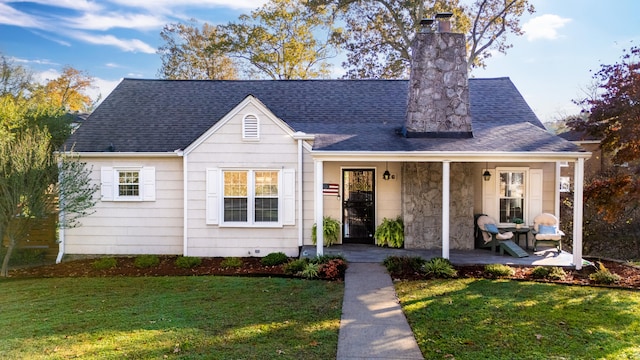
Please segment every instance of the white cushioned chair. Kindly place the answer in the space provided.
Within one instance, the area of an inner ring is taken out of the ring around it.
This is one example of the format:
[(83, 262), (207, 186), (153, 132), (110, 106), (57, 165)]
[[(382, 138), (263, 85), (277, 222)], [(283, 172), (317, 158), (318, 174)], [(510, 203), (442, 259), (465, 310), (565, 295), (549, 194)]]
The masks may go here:
[(486, 248), (491, 248), (492, 252), (495, 252), (497, 247), (499, 247), (500, 241), (509, 240), (513, 238), (513, 232), (500, 232), (494, 219), (486, 215), (481, 215), (477, 220), (478, 229), (480, 229), (484, 240), (484, 244), (479, 247)]
[(534, 224), (532, 232), (534, 236), (534, 251), (537, 251), (537, 243), (552, 243), (560, 251), (562, 250), (561, 243), (562, 236), (566, 235), (559, 229), (559, 223), (557, 218), (555, 215), (548, 213), (542, 213), (534, 218)]

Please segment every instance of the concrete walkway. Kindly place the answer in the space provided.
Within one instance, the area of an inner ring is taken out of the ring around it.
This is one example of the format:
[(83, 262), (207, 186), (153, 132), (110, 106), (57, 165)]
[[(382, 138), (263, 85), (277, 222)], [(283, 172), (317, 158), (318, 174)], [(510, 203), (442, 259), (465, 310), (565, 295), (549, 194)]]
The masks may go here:
[(391, 278), (384, 267), (378, 263), (350, 263), (345, 276), (345, 289), (339, 335), (337, 360), (373, 359), (424, 359), (417, 343), (398, 302)]

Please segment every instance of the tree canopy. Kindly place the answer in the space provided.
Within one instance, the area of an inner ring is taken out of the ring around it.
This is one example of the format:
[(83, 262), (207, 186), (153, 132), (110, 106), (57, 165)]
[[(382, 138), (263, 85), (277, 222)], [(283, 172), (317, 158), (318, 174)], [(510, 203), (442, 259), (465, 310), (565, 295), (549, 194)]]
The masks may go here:
[[(0, 271), (0, 276), (6, 276), (10, 258), (19, 241), (28, 233), (34, 224), (34, 219), (42, 219), (57, 213), (58, 209), (68, 214), (67, 219), (58, 225), (62, 226), (75, 226), (79, 217), (86, 216), (94, 203), (93, 194), (96, 190), (95, 185), (91, 185), (89, 174), (82, 163), (65, 158), (57, 162), (53, 151), (59, 149), (71, 132), (68, 110), (85, 109), (91, 100), (80, 92), (91, 84), (89, 77), (72, 68), (65, 68), (62, 75), (44, 85), (33, 83), (24, 83), (19, 90), (6, 92), (0, 96), (0, 239), (8, 238), (8, 245)], [(9, 64), (6, 68), (6, 84), (17, 84), (24, 78), (24, 68), (13, 67)], [(63, 179), (64, 185), (57, 180)]]
[(337, 55), (337, 45), (339, 30), (332, 25), (332, 19), (323, 7), (315, 8), (312, 13), (304, 5), (304, 1), (294, 0), (272, 0), (248, 15), (241, 15), (238, 20), (221, 27), (223, 39), (219, 46), (212, 47), (210, 51), (221, 51), (246, 62), (249, 76), (253, 78), (266, 77), (272, 79), (298, 79), (325, 78), (330, 75), (330, 65), (327, 60)]
[(157, 52), (161, 55), (162, 65), (158, 72), (158, 76), (165, 79), (222, 80), (230, 80), (239, 78), (237, 66), (231, 58), (225, 53), (216, 49), (220, 40), (217, 27), (204, 23), (200, 30), (197, 26), (197, 21), (193, 20), (189, 23), (174, 23), (165, 25), (160, 35), (165, 44), (160, 46)]
[(586, 117), (576, 117), (567, 124), (575, 130), (584, 131), (601, 139), (602, 151), (612, 156), (612, 162), (618, 166), (591, 182), (585, 189), (585, 197), (592, 200), (605, 218), (612, 221), (618, 218), (626, 208), (640, 206), (640, 183), (638, 175), (640, 171), (640, 115), (640, 47), (634, 47), (624, 52), (620, 61), (614, 64), (601, 66), (600, 70), (594, 74), (599, 90), (594, 97), (590, 97), (578, 102), (591, 113)]
[(511, 46), (507, 41), (507, 34), (521, 35), (522, 31), (520, 27), (520, 16), (526, 12), (534, 13), (534, 7), (526, 0), (475, 0), (468, 6), (457, 0), (310, 0), (308, 4), (312, 7), (330, 7), (338, 17), (346, 23), (344, 45), (347, 52), (347, 61), (342, 64), (347, 69), (346, 78), (403, 78), (408, 76), (413, 40), (419, 28), (420, 20), (426, 17), (432, 17), (435, 13), (447, 11), (454, 14), (453, 30), (467, 34), (468, 56), (468, 68), (485, 67), (485, 60), (491, 56), (491, 51), (506, 52)]

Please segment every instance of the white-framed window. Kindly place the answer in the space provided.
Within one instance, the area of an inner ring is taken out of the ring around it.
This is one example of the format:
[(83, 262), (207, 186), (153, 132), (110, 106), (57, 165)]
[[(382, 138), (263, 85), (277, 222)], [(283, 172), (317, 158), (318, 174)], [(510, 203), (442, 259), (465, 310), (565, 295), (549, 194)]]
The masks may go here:
[(483, 208), (482, 212), (494, 218), (502, 225), (512, 225), (515, 218), (521, 218), (525, 223), (530, 224), (533, 218), (542, 212), (543, 206), (543, 169), (531, 169), (527, 167), (496, 167), (498, 168), (488, 170), (492, 175), (489, 181), (483, 181)]
[(527, 170), (510, 170), (507, 169), (498, 171), (499, 179), (498, 178), (499, 220), (500, 223), (512, 223), (515, 218), (524, 219), (526, 200), (526, 180)]
[(242, 123), (242, 139), (248, 141), (256, 141), (260, 139), (260, 135), (259, 120), (257, 116), (252, 114), (247, 114), (249, 115), (244, 116)]
[(101, 201), (155, 201), (155, 167), (131, 166), (124, 166), (122, 167), (101, 167)]
[(243, 227), (249, 226), (258, 227), (272, 227), (295, 224), (295, 171), (291, 169), (224, 169), (213, 168), (207, 169), (206, 202), (206, 224)]

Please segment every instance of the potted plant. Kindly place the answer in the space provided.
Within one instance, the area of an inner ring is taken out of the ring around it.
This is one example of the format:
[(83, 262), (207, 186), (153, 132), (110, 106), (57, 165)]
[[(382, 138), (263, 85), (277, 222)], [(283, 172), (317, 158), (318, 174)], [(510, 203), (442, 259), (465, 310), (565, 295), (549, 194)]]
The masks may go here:
[(523, 223), (523, 220), (520, 218), (515, 218), (512, 220), (515, 225), (516, 229), (520, 229)]
[[(324, 246), (330, 246), (334, 244), (338, 241), (341, 229), (341, 225), (339, 221), (326, 215), (323, 219), (323, 232), (324, 238), (323, 240)], [(312, 230), (312, 241), (315, 246), (317, 239), (317, 224), (314, 223)]]
[(392, 219), (384, 218), (383, 221), (377, 228), (374, 235), (375, 239), (378, 246), (382, 246), (386, 245), (390, 247), (401, 248), (404, 242), (404, 226), (402, 218), (399, 215), (396, 219)]

